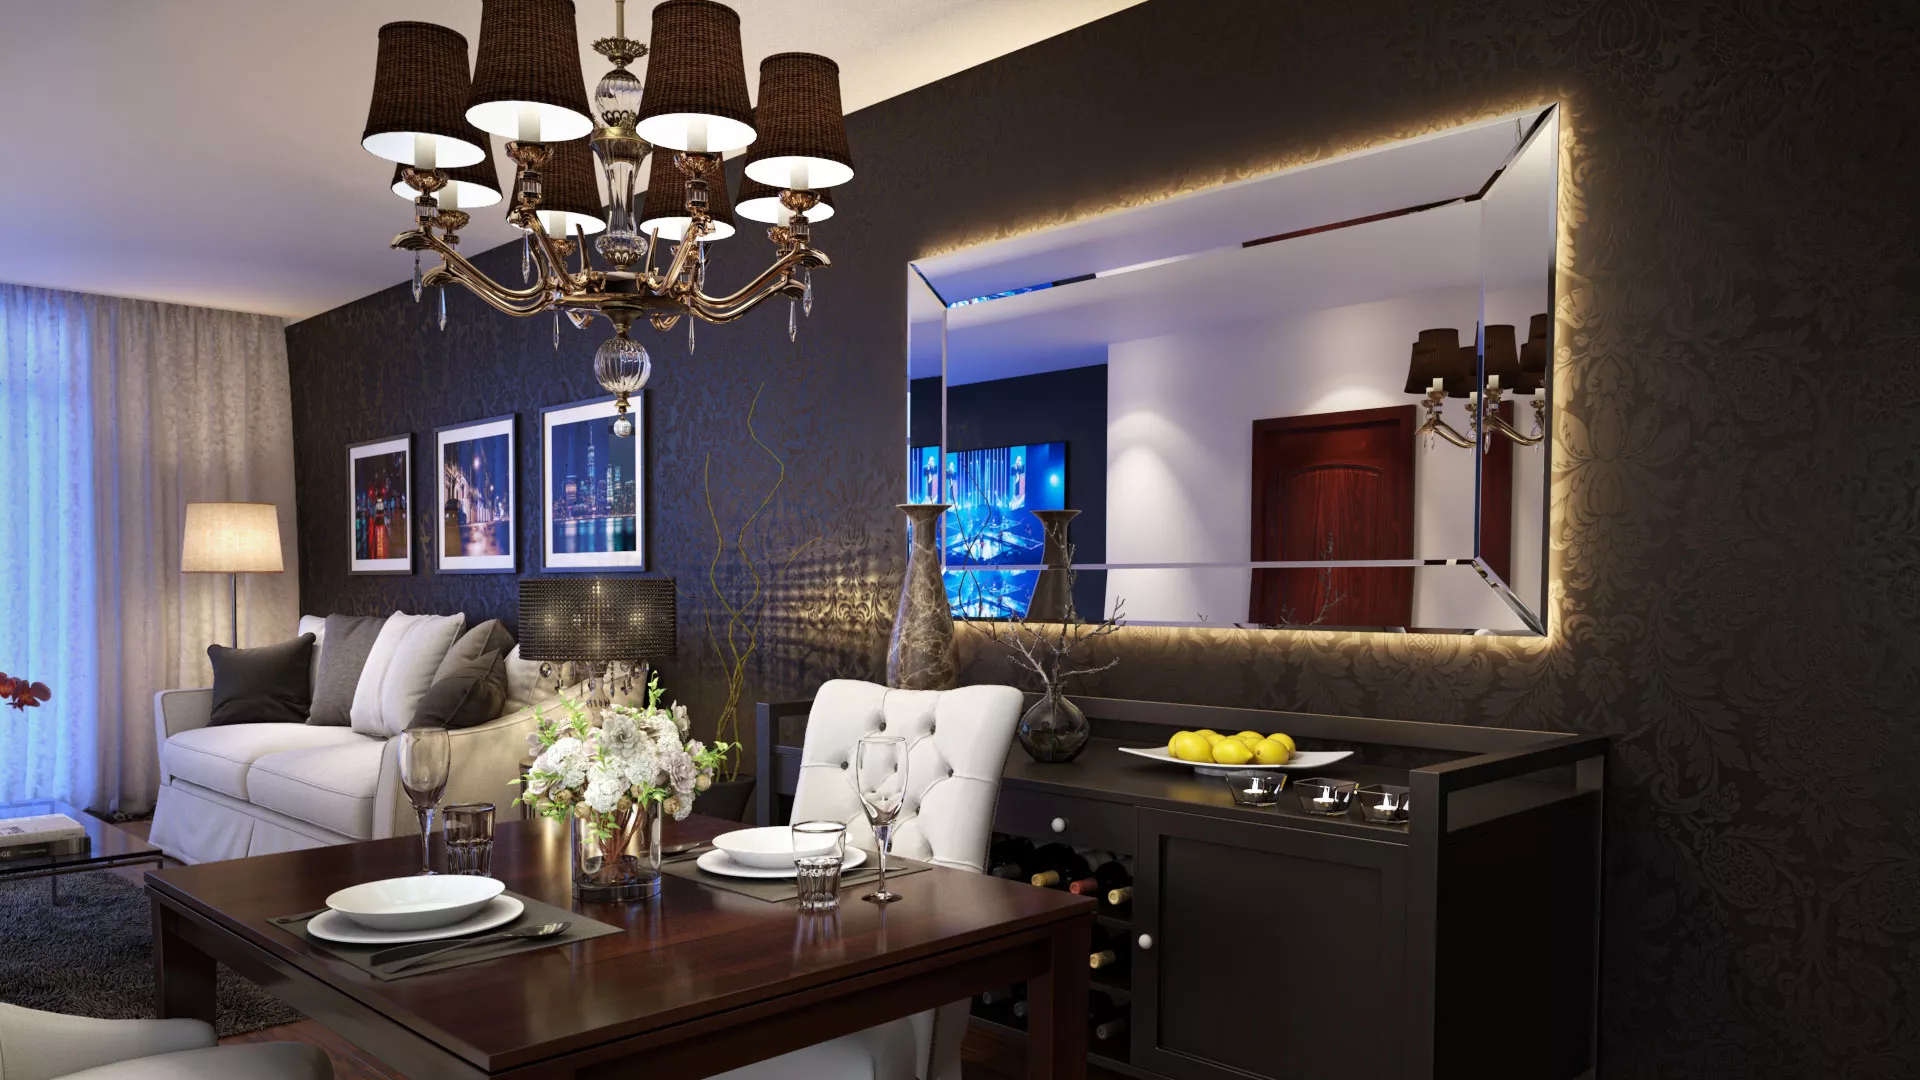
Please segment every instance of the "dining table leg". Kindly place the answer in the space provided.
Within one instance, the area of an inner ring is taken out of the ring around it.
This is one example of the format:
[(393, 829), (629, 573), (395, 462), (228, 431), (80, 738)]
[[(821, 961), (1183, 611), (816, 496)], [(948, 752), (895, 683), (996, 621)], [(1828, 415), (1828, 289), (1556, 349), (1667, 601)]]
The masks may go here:
[(152, 948), (157, 1014), (161, 1019), (182, 1018), (198, 1019), (211, 1024), (216, 1020), (216, 964), (215, 959), (181, 936), (181, 915), (155, 897), (150, 896), (152, 916)]
[(1048, 969), (1027, 982), (1028, 1080), (1084, 1080), (1086, 1066), (1089, 965), (1093, 919), (1091, 915), (1059, 924), (1050, 936)]

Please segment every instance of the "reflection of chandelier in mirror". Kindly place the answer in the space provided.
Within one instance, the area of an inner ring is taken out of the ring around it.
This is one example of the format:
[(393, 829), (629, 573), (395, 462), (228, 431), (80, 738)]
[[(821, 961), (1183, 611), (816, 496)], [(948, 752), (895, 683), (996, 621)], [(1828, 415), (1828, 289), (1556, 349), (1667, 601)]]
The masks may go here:
[[(853, 177), (841, 110), (837, 65), (826, 56), (784, 52), (762, 61), (757, 110), (748, 101), (738, 14), (713, 0), (668, 0), (653, 9), (653, 46), (644, 84), (626, 68), (649, 48), (624, 36), (624, 0), (616, 0), (616, 33), (592, 46), (615, 65), (586, 101), (571, 0), (483, 0), (478, 55), (470, 78), (465, 37), (429, 22), (397, 22), (381, 27), (373, 95), (362, 145), (397, 165), (394, 189), (415, 202), (415, 228), (396, 236), (391, 246), (415, 252), (414, 296), (428, 285), (441, 287), (439, 322), (446, 327), (444, 286), (460, 284), (500, 311), (519, 316), (554, 313), (556, 348), (562, 310), (581, 328), (597, 313), (616, 327), (594, 362), (601, 384), (618, 396), (617, 433), (632, 434), (627, 397), (644, 386), (652, 368), (645, 348), (630, 339), (631, 325), (642, 317), (663, 332), (688, 316), (691, 351), (694, 320), (731, 322), (777, 294), (790, 298), (789, 333), (797, 333), (796, 304), (811, 309), (811, 269), (831, 265), (825, 254), (810, 246), (810, 223), (823, 219), (823, 191)], [(733, 234), (721, 155), (751, 146), (745, 166), (756, 209), (741, 216), (771, 222), (772, 264), (735, 293), (715, 297), (705, 293), (706, 243)], [(456, 251), (458, 230), (470, 222), (469, 211), (501, 201), (489, 134), (503, 136), (517, 169), (506, 220), (524, 232), (520, 289), (490, 279)], [(655, 153), (644, 207), (634, 207), (641, 164)], [(596, 155), (612, 201), (603, 207), (592, 170)], [(593, 267), (584, 240), (592, 233), (607, 269)], [(442, 265), (420, 273), (421, 251), (439, 254)], [(674, 245), (659, 269), (653, 265), (661, 239)]]
[[(1548, 354), (1549, 315), (1542, 313), (1531, 316), (1528, 341), (1516, 348), (1515, 327), (1504, 323), (1485, 328), (1485, 388), (1475, 388), (1478, 360), (1474, 345), (1459, 345), (1460, 332), (1451, 328), (1423, 329), (1413, 346), (1405, 393), (1425, 396), (1426, 416), (1415, 433), (1430, 442), (1437, 436), (1457, 446), (1472, 447), (1479, 443), (1481, 416), (1485, 416), (1488, 428), (1518, 444), (1532, 446), (1544, 441), (1546, 406), (1544, 387)], [(1523, 435), (1500, 414), (1500, 405), (1507, 395), (1531, 396), (1535, 417), (1532, 433)], [(1447, 398), (1465, 398), (1467, 406), (1467, 433), (1458, 431), (1443, 418), (1442, 411)]]

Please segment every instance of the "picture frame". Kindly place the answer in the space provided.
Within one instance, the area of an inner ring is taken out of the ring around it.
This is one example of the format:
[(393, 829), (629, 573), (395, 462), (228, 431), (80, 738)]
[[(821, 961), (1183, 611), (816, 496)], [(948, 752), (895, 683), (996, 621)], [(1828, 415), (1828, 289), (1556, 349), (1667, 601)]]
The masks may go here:
[(409, 575), (413, 573), (412, 514), (411, 496), (412, 436), (408, 434), (364, 441), (347, 446), (349, 502), (349, 574)]
[(646, 570), (646, 429), (643, 391), (630, 396), (630, 415), (635, 424), (632, 437), (613, 436), (610, 425), (618, 413), (612, 396), (544, 408), (541, 412), (541, 544), (543, 568), (549, 572)]
[(517, 413), (437, 428), (434, 433), (435, 539), (435, 573), (515, 573), (518, 567), (517, 446)]

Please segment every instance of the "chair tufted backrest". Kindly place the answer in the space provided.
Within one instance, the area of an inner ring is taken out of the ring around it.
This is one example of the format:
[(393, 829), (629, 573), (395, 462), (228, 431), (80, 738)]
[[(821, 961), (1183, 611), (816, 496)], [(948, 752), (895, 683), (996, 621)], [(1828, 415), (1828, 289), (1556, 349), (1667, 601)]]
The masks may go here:
[(904, 736), (908, 745), (907, 792), (893, 831), (892, 851), (902, 857), (983, 872), (1001, 774), (1023, 704), (1021, 691), (1007, 686), (972, 686), (946, 691), (905, 691), (853, 680), (834, 680), (823, 685), (814, 699), (807, 726), (791, 820), (837, 820), (849, 824), (849, 842), (871, 849), (875, 843), (855, 789), (853, 761), (859, 738), (875, 732)]

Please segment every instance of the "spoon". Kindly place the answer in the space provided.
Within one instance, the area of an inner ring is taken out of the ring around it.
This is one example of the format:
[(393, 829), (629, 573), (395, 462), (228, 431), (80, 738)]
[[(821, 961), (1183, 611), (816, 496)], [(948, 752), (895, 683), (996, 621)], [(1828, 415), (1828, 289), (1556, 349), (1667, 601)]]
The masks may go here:
[(401, 972), (425, 961), (465, 948), (525, 939), (539, 939), (559, 935), (570, 928), (570, 922), (553, 922), (484, 936), (462, 941), (403, 959), (384, 966), (384, 973), (391, 975)]

